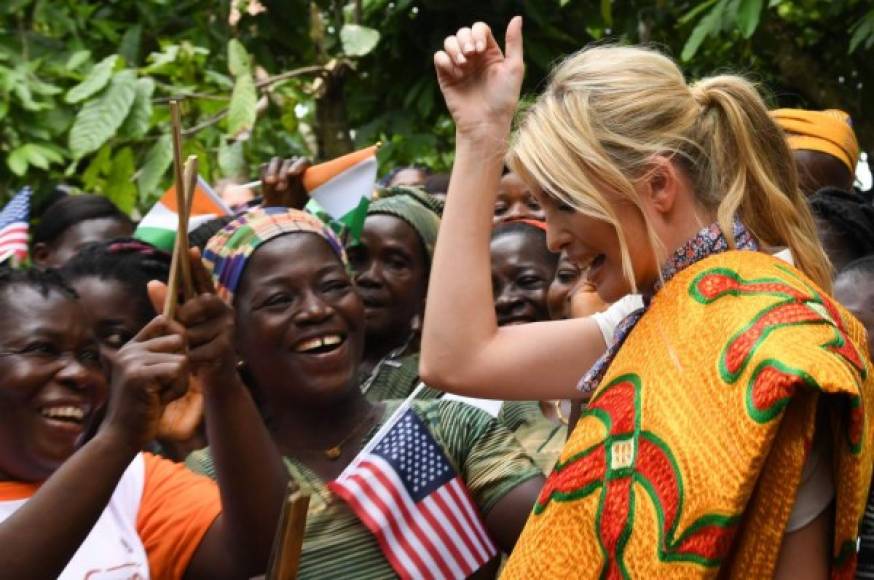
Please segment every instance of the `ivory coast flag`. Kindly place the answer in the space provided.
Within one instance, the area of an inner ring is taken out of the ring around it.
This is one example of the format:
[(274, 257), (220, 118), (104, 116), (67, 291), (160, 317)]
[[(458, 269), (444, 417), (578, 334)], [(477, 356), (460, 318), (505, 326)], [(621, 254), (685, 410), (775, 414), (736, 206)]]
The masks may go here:
[[(168, 252), (172, 252), (175, 240), (178, 222), (178, 210), (175, 189), (175, 185), (167, 189), (165, 193), (161, 198), (149, 211), (140, 222), (133, 237), (149, 243)], [(206, 222), (220, 216), (231, 215), (232, 211), (212, 189), (202, 177), (198, 176), (197, 184), (194, 194), (188, 227), (189, 233)]]
[(303, 184), (311, 199), (306, 209), (324, 220), (326, 214), (332, 222), (349, 232), (356, 240), (360, 237), (369, 204), (376, 184), (377, 166), (376, 153), (379, 145), (374, 145), (311, 167), (303, 174)]

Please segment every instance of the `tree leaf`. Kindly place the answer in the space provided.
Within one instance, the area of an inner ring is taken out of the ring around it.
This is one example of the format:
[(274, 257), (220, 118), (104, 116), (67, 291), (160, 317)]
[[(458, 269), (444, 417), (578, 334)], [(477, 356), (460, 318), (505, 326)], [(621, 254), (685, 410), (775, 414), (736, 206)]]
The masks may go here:
[(727, 0), (719, 0), (710, 11), (704, 15), (693, 30), (684, 47), (681, 54), (681, 59), (686, 62), (692, 59), (697, 52), (706, 37), (711, 34), (721, 29), (721, 18), (725, 8)]
[(256, 107), (257, 101), (257, 94), (251, 74), (242, 74), (237, 76), (231, 98), (227, 120), (228, 134), (232, 136), (236, 136), (243, 132), (251, 129), (254, 125), (257, 115)]
[(152, 106), (151, 99), (155, 89), (155, 83), (151, 78), (146, 77), (137, 79), (136, 84), (136, 93), (135, 98), (128, 115), (118, 132), (130, 138), (139, 139), (146, 135), (150, 126), (152, 111)]
[(218, 164), (222, 175), (226, 177), (246, 177), (248, 168), (243, 153), (243, 143), (240, 141), (235, 141), (229, 144), (224, 138), (220, 144), (218, 152)]
[(7, 166), (16, 176), (22, 176), (27, 172), (28, 164), (27, 156), (23, 146), (10, 152), (6, 159)]
[(91, 56), (91, 50), (78, 50), (69, 56), (64, 68), (68, 70), (75, 70), (84, 64)]
[(132, 65), (136, 64), (139, 60), (143, 28), (141, 24), (135, 24), (127, 29), (119, 44), (118, 53), (124, 58), (126, 62)]
[(137, 180), (137, 186), (139, 190), (141, 199), (148, 199), (156, 190), (171, 164), (172, 160), (172, 146), (170, 134), (166, 134), (161, 136), (155, 144), (151, 147), (147, 153), (143, 164), (139, 172)]
[(134, 154), (130, 147), (124, 147), (113, 158), (107, 178), (104, 194), (111, 201), (125, 214), (130, 214), (136, 205), (137, 199), (137, 190), (132, 180), (135, 170)]
[(852, 35), (850, 40), (848, 53), (851, 54), (864, 42), (867, 49), (874, 43), (874, 10), (869, 12), (851, 28)]
[(364, 56), (371, 52), (376, 46), (380, 39), (380, 32), (372, 28), (354, 24), (344, 24), (340, 31), (340, 35), (343, 51), (346, 55), (359, 57)]
[(80, 102), (90, 97), (95, 94), (106, 86), (110, 79), (115, 66), (118, 61), (118, 55), (110, 55), (94, 66), (84, 80), (69, 90), (65, 97), (66, 102), (72, 104)]
[(89, 101), (79, 110), (70, 132), (68, 142), (74, 159), (79, 159), (101, 147), (107, 140), (114, 136), (128, 114), (136, 96), (136, 73), (131, 70), (124, 70), (114, 75), (106, 91)]
[(763, 6), (763, 0), (740, 0), (737, 12), (736, 19), (737, 24), (744, 38), (750, 38), (758, 26)]
[(228, 43), (228, 64), (229, 72), (235, 77), (241, 75), (251, 73), (251, 59), (248, 52), (243, 44), (239, 40), (232, 38)]
[(612, 14), (612, 0), (601, 0), (600, 5), (600, 10), (602, 18), (606, 26), (612, 27), (613, 23)]

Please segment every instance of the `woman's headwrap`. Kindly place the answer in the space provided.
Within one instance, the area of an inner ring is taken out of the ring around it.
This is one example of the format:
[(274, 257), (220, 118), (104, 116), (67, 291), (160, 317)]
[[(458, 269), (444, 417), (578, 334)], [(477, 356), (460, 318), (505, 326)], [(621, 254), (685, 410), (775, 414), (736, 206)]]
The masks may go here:
[(422, 191), (411, 187), (399, 186), (381, 190), (379, 199), (372, 203), (368, 209), (368, 215), (390, 215), (401, 219), (410, 225), (416, 232), (424, 245), (428, 258), (432, 259), (439, 229), (442, 210), (441, 202)]
[(778, 109), (771, 112), (771, 116), (783, 129), (786, 133), (787, 142), (792, 150), (806, 150), (822, 152), (835, 157), (846, 165), (851, 174), (855, 174), (860, 148), (849, 115), (843, 111), (833, 109), (821, 111), (815, 111), (800, 109)]
[(348, 270), (348, 260), (341, 242), (329, 227), (311, 214), (302, 211), (280, 207), (259, 207), (251, 210), (241, 215), (224, 227), (209, 240), (203, 254), (203, 260), (211, 274), (219, 296), (228, 302), (232, 302), (246, 266), (251, 256), (259, 246), (277, 237), (287, 234), (299, 232), (314, 233), (326, 240), (343, 264)]

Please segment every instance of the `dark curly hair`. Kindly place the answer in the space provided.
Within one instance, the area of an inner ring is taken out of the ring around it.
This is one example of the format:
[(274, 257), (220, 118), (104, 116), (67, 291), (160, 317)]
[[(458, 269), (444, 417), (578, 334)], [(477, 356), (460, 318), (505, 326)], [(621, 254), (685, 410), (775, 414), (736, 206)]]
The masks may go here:
[(167, 283), (172, 256), (147, 243), (129, 238), (123, 238), (104, 242), (100, 242), (87, 245), (63, 266), (61, 273), (70, 283), (82, 278), (91, 277), (119, 282), (127, 289), (144, 324), (156, 314), (148, 297), (147, 288), (148, 281), (155, 280)]
[(13, 286), (23, 286), (32, 288), (38, 291), (42, 296), (47, 297), (52, 292), (57, 292), (71, 299), (78, 299), (78, 294), (55, 269), (39, 269), (35, 268), (23, 269), (14, 269), (5, 265), (0, 267), (0, 293)]

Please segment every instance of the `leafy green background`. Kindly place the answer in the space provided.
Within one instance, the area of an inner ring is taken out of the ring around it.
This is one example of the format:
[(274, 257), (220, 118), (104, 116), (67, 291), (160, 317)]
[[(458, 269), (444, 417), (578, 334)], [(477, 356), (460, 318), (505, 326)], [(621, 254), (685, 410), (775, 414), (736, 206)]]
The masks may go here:
[(107, 196), (126, 211), (135, 213), (148, 207), (171, 182), (168, 98), (184, 97), (185, 154), (197, 154), (206, 179), (256, 176), (259, 164), (273, 155), (327, 158), (382, 139), (381, 168), (418, 162), (443, 171), (451, 165), (453, 132), (435, 81), (430, 58), (447, 33), (479, 19), (501, 30), (513, 13), (525, 16), (526, 91), (537, 91), (555, 60), (591, 41), (655, 43), (679, 59), (691, 78), (728, 70), (749, 74), (772, 91), (774, 105), (845, 109), (851, 113), (864, 150), (874, 150), (874, 9), (867, 0), (639, 0), (479, 0), (471, 3), (446, 0), (261, 0), (103, 0), (4, 0), (0, 5), (0, 201), (25, 183), (44, 193), (60, 182)]

